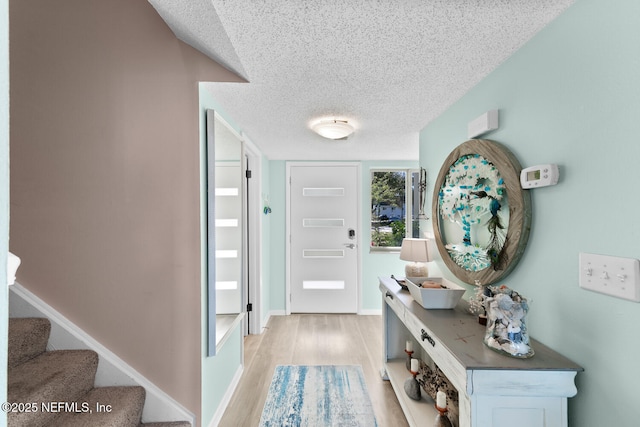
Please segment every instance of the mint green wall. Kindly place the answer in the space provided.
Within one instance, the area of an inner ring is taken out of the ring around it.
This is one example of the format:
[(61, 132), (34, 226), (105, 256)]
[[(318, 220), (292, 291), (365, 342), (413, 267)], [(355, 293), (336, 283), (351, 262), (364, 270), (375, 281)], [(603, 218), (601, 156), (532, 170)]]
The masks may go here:
[[(9, 41), (8, 0), (0, 0), (0, 48), (0, 182), (0, 277), (6, 277), (6, 262), (8, 246), (9, 220)], [(0, 320), (0, 384), (7, 385), (7, 337), (8, 321), (6, 315), (1, 315)], [(1, 281), (2, 290), (0, 294), (0, 313), (8, 313), (8, 291)], [(0, 388), (0, 402), (6, 401), (6, 385)], [(1, 413), (0, 418), (0, 426), (6, 425), (6, 413)]]
[(209, 426), (224, 397), (235, 375), (239, 368), (242, 357), (243, 334), (240, 325), (234, 329), (225, 343), (215, 356), (207, 359), (203, 364), (202, 387), (203, 392), (202, 397), (202, 421), (201, 426)]
[[(636, 329), (640, 322), (640, 304), (583, 290), (578, 286), (578, 253), (590, 252), (640, 259), (640, 228), (636, 214), (640, 207), (637, 185), (640, 181), (640, 145), (637, 140), (640, 129), (640, 1), (577, 0), (575, 4), (420, 133), (420, 163), (433, 177), (437, 174), (444, 159), (454, 147), (466, 140), (466, 123), (488, 110), (498, 108), (500, 112), (500, 129), (484, 137), (501, 142), (511, 149), (524, 167), (547, 162), (559, 164), (561, 176), (558, 186), (531, 190), (533, 213), (531, 234), (527, 248), (518, 266), (503, 282), (532, 300), (529, 322), (530, 335), (585, 367), (577, 378), (578, 395), (569, 401), (570, 425), (574, 427), (635, 426), (640, 418), (638, 391), (640, 343)], [(434, 188), (428, 188), (429, 202)], [(449, 275), (440, 260), (438, 266)]]
[[(370, 224), (370, 172), (372, 168), (406, 168), (419, 166), (417, 161), (391, 161), (367, 161), (361, 162), (362, 205), (362, 232), (359, 240), (361, 257), (362, 285), (361, 308), (364, 313), (381, 310), (381, 299), (378, 287), (378, 276), (394, 274), (399, 275), (404, 275), (404, 262), (399, 260), (398, 254), (375, 254), (369, 253), (370, 235), (368, 224)], [(270, 191), (272, 208), (270, 238), (271, 273), (270, 277), (271, 311), (285, 311), (286, 274), (286, 162), (281, 160), (270, 161)]]
[[(241, 328), (242, 322), (237, 326), (222, 348), (212, 357), (207, 357), (208, 336), (207, 297), (207, 255), (206, 241), (203, 234), (201, 245), (201, 263), (202, 309), (201, 330), (202, 366), (201, 370), (202, 380), (201, 386), (202, 394), (202, 416), (200, 425), (208, 426), (216, 413), (232, 381), (235, 374), (242, 363), (242, 337)], [(204, 180), (206, 172), (206, 160), (204, 154), (206, 139), (206, 109), (215, 109), (226, 121), (237, 130), (232, 121), (225, 116), (223, 111), (215, 102), (208, 91), (200, 84), (199, 88), (200, 114), (201, 179)], [(201, 192), (201, 229), (205, 231), (206, 219), (206, 188), (202, 187)]]

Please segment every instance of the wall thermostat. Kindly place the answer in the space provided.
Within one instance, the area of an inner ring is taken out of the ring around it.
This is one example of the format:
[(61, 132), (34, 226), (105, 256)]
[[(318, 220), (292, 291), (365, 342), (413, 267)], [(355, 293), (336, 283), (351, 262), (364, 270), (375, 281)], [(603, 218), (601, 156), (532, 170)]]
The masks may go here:
[(557, 184), (559, 177), (559, 170), (557, 164), (545, 164), (525, 168), (521, 171), (520, 178), (522, 189), (529, 189), (553, 185)]

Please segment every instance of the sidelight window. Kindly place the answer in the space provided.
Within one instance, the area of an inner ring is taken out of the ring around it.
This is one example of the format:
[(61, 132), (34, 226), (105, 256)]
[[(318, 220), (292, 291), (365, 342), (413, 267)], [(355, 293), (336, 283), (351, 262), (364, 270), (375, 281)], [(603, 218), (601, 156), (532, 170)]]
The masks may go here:
[(371, 177), (371, 251), (399, 251), (403, 237), (419, 237), (418, 215), (419, 211), (419, 190), (420, 176), (419, 171), (406, 169), (372, 170)]

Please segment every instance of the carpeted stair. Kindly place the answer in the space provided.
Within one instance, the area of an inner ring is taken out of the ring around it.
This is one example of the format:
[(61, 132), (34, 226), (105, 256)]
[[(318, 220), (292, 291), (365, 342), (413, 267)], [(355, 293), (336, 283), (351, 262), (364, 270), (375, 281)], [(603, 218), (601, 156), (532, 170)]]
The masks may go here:
[(191, 427), (190, 422), (141, 423), (141, 416), (145, 399), (145, 389), (139, 386), (119, 387), (93, 387), (98, 363), (98, 354), (90, 350), (67, 350), (45, 351), (51, 328), (49, 320), (42, 318), (10, 318), (9, 323), (8, 346), (8, 402), (22, 405), (7, 413), (7, 426), (12, 427), (37, 427), (41, 426), (74, 427)]

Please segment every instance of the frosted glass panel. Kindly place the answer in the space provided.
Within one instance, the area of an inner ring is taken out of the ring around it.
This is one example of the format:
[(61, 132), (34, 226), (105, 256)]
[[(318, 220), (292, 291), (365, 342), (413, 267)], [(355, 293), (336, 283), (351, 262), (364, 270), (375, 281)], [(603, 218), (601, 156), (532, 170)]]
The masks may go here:
[(216, 219), (215, 222), (215, 226), (218, 227), (238, 227), (238, 223), (239, 223), (238, 219)]
[(303, 221), (303, 227), (344, 227), (344, 219), (322, 219), (304, 218)]
[(215, 191), (215, 195), (218, 196), (238, 196), (239, 192), (239, 188), (216, 188)]
[(303, 289), (316, 290), (336, 290), (345, 288), (345, 281), (303, 281)]
[(304, 249), (303, 252), (303, 258), (343, 258), (345, 254), (344, 250), (336, 250), (314, 249)]
[(238, 251), (236, 250), (216, 250), (216, 258), (220, 259), (223, 258), (237, 258), (238, 256)]
[(238, 289), (238, 282), (236, 281), (216, 281), (216, 290), (234, 290)]
[(329, 197), (344, 196), (345, 192), (345, 188), (303, 188), (303, 196), (310, 197)]

